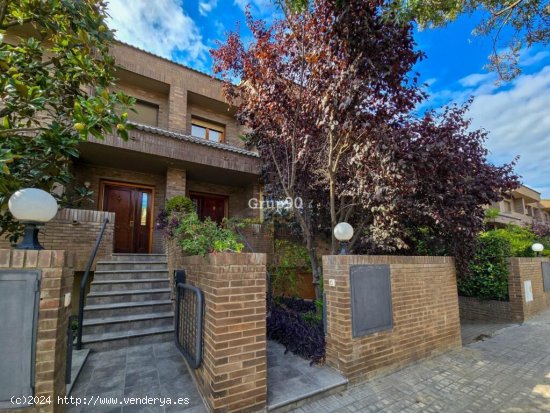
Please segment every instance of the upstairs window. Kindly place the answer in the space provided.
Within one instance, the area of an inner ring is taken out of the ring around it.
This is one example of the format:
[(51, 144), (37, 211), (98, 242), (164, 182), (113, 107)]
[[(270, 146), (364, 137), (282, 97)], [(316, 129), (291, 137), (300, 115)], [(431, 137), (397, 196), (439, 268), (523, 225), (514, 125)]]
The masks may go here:
[(192, 125), (191, 132), (192, 136), (214, 142), (224, 142), (224, 134), (225, 130), (224, 126), (214, 123), (193, 117), (192, 120)]
[(136, 112), (129, 110), (128, 113), (128, 120), (141, 124), (152, 126), (158, 126), (159, 106), (155, 104), (138, 99), (136, 99), (136, 102), (133, 108)]

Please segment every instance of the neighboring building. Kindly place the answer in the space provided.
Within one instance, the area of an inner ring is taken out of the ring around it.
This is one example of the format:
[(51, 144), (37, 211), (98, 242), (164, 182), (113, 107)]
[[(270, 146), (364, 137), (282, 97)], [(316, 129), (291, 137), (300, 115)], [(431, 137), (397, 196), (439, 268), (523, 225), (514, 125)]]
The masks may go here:
[(127, 142), (114, 135), (101, 140), (92, 139), (80, 146), (81, 157), (74, 163), (74, 174), (78, 184), (88, 186), (93, 192), (93, 199), (81, 208), (116, 212), (114, 252), (127, 253), (164, 253), (162, 230), (156, 228), (156, 220), (166, 200), (176, 195), (187, 195), (194, 201), (201, 217), (208, 216), (219, 223), (225, 217), (240, 216), (259, 219), (259, 211), (248, 208), (248, 200), (252, 197), (258, 198), (260, 193), (259, 176), (260, 171), (258, 154), (245, 147), (239, 136), (242, 132), (234, 119), (234, 109), (224, 102), (221, 82), (205, 74), (125, 44), (120, 43), (111, 48), (117, 63), (117, 89), (137, 99), (136, 113), (129, 112), (129, 119), (136, 123)]
[(541, 200), (541, 194), (538, 192), (526, 186), (523, 185), (511, 192), (510, 196), (497, 203), (492, 204), (491, 208), (498, 210), (500, 215), (491, 221), (495, 227), (501, 227), (509, 224), (526, 225), (536, 222), (550, 223), (550, 200)]

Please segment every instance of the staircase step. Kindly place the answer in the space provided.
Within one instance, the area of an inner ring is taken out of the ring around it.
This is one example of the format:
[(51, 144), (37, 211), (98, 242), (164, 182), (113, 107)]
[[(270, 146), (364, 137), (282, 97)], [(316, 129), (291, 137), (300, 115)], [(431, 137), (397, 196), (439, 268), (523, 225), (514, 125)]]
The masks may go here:
[(84, 307), (84, 319), (93, 318), (98, 318), (118, 316), (133, 315), (149, 313), (166, 312), (172, 311), (172, 300), (167, 299), (165, 300), (158, 300), (144, 301), (103, 304), (96, 304), (92, 305), (88, 304)]
[(163, 288), (159, 289), (129, 290), (103, 291), (93, 292), (89, 293), (86, 300), (90, 305), (129, 302), (133, 302), (157, 300), (164, 300), (169, 299), (171, 290), (168, 288)]
[(136, 270), (130, 269), (128, 270), (112, 270), (100, 271), (96, 270), (94, 273), (94, 281), (105, 281), (124, 280), (153, 278), (168, 280), (168, 270), (152, 269), (140, 269)]
[(83, 323), (83, 334), (85, 335), (96, 334), (144, 329), (155, 327), (173, 326), (173, 320), (174, 314), (171, 312), (149, 313), (106, 317), (85, 319)]
[(125, 261), (166, 261), (166, 254), (130, 254), (117, 253), (113, 254), (111, 259), (114, 261), (118, 260)]
[(100, 280), (98, 281), (94, 280), (91, 284), (90, 292), (110, 291), (117, 290), (127, 290), (169, 288), (169, 279), (148, 278), (143, 279), (114, 280)]
[(99, 334), (91, 334), (83, 335), (82, 340), (84, 347), (99, 350), (112, 349), (141, 344), (164, 342), (173, 340), (174, 326), (157, 327), (117, 332), (111, 332)]
[(167, 261), (97, 261), (95, 269), (97, 271), (122, 270), (167, 270)]

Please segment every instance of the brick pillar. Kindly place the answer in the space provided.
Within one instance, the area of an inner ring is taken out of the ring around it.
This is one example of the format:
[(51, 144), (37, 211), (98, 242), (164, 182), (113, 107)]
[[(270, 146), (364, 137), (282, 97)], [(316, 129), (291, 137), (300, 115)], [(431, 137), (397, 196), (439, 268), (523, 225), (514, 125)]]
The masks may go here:
[(186, 171), (172, 168), (168, 168), (166, 174), (166, 199), (169, 199), (177, 195), (186, 195)]
[(180, 262), (187, 272), (187, 282), (203, 290), (205, 299), (204, 348), (202, 365), (194, 373), (202, 393), (213, 412), (254, 412), (264, 408), (267, 400), (266, 318), (266, 254), (250, 254), (220, 253), (205, 257), (183, 257)]
[[(509, 293), (509, 300), (514, 320), (521, 322), (550, 307), (550, 291), (544, 291), (542, 271), (542, 262), (549, 262), (548, 258), (519, 258), (510, 258), (508, 263), (509, 269), (508, 287)], [(532, 293), (532, 301), (528, 302), (525, 289), (525, 281), (530, 281)]]
[[(62, 250), (5, 250), (0, 250), (0, 269), (36, 269), (41, 271), (40, 298), (35, 364), (35, 396), (51, 397), (52, 403), (35, 406), (20, 410), (25, 412), (56, 413), (65, 411), (66, 405), (57, 405), (57, 398), (66, 396), (65, 372), (67, 349), (67, 343), (66, 336), (70, 305), (65, 306), (65, 294), (72, 292), (74, 255)], [(10, 374), (4, 371), (0, 374)], [(6, 412), (15, 412), (11, 409)]]
[(187, 113), (187, 90), (180, 86), (174, 85), (170, 85), (169, 101), (169, 105), (168, 128), (173, 131), (182, 133), (186, 133)]

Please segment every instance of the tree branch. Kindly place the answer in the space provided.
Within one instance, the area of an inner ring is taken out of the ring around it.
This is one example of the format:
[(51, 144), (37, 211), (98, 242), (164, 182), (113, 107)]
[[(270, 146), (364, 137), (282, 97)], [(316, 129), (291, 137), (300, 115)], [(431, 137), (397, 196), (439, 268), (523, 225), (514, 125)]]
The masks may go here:
[(511, 11), (521, 3), (525, 0), (516, 0), (515, 2), (504, 8), (496, 12), (490, 11), (493, 16), (494, 17), (498, 17), (503, 14), (507, 12), (507, 11)]

